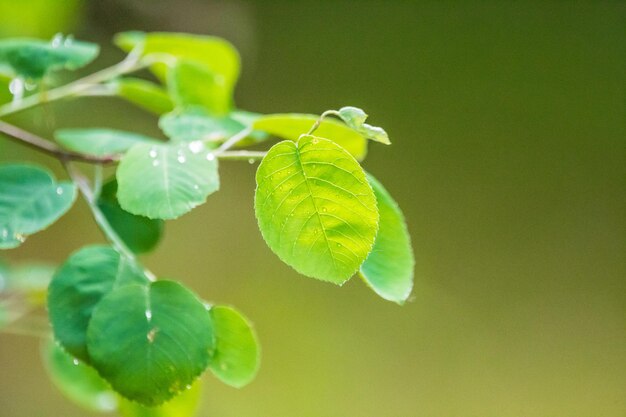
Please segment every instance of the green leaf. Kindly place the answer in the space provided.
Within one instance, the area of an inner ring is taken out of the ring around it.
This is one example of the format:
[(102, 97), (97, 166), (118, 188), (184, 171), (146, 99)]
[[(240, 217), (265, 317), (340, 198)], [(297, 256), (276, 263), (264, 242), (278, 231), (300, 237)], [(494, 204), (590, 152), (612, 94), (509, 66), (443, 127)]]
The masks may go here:
[(197, 415), (198, 406), (200, 401), (202, 382), (199, 378), (189, 389), (185, 389), (178, 395), (169, 401), (156, 407), (147, 407), (120, 397), (119, 413), (123, 417), (191, 417)]
[(99, 412), (111, 412), (117, 408), (117, 397), (106, 381), (99, 376), (96, 370), (68, 354), (56, 343), (49, 341), (43, 347), (42, 353), (45, 365), (52, 382), (65, 396), (76, 404), (90, 411)]
[(163, 130), (164, 134), (174, 141), (181, 142), (191, 142), (200, 140), (204, 141), (221, 142), (227, 139), (245, 128), (245, 126), (229, 117), (218, 117), (209, 115), (203, 108), (197, 107), (191, 107), (183, 110), (179, 110), (163, 115), (159, 120), (159, 127)]
[(148, 252), (154, 249), (162, 236), (164, 223), (162, 220), (149, 218), (132, 214), (125, 211), (121, 208), (117, 200), (117, 181), (113, 179), (105, 184), (99, 196), (97, 204), (109, 223), (128, 247), (133, 253), (143, 253)]
[(296, 142), (284, 141), (273, 146), (258, 167), (256, 178), (255, 210), (261, 232), (269, 247), (285, 262), (304, 275), (339, 284), (344, 283), (356, 272), (371, 250), (378, 228), (378, 214), (375, 197), (362, 169), (356, 160), (342, 148), (330, 140), (304, 135)]
[(225, 306), (213, 306), (210, 311), (216, 338), (216, 347), (215, 354), (211, 362), (210, 367), (214, 375), (227, 384), (237, 388), (243, 387), (253, 380), (258, 370), (260, 359), (260, 352), (258, 342), (252, 326), (246, 318), (235, 309)]
[(379, 230), (372, 250), (365, 261), (361, 266), (360, 272), (366, 283), (382, 298), (402, 304), (407, 300), (411, 292), (413, 284), (413, 271), (415, 262), (409, 234), (405, 222), (404, 215), (397, 204), (378, 180), (374, 178), (371, 174), (367, 174), (367, 178), (374, 191), (377, 200), (380, 217)]
[(11, 102), (13, 98), (13, 96), (11, 93), (9, 86), (11, 81), (11, 77), (10, 77), (0, 74), (0, 104)]
[(103, 128), (93, 128), (81, 129), (69, 128), (55, 131), (54, 134), (56, 141), (69, 150), (96, 156), (108, 156), (123, 153), (135, 145), (139, 143), (157, 144), (162, 142), (155, 139), (136, 133), (118, 130)]
[(63, 69), (73, 70), (83, 67), (95, 59), (99, 52), (99, 46), (96, 44), (74, 40), (69, 37), (64, 39), (56, 35), (51, 42), (35, 39), (8, 39), (0, 41), (0, 71), (10, 75), (14, 75), (36, 80), (42, 78), (48, 72)]
[(113, 87), (116, 95), (125, 99), (141, 108), (160, 115), (169, 112), (173, 110), (174, 106), (172, 101), (165, 90), (158, 85), (152, 82), (137, 78), (129, 77), (116, 79), (110, 83)]
[(122, 158), (117, 171), (118, 190), (117, 197), (122, 208), (130, 213), (158, 219), (174, 219), (206, 201), (207, 196), (219, 189), (219, 180), (217, 160), (212, 153), (207, 151), (203, 143), (196, 141), (188, 144), (176, 144), (154, 145), (140, 144), (135, 146)]
[[(252, 128), (256, 120), (263, 116), (262, 114), (241, 110), (235, 110), (228, 116), (243, 126)], [(254, 130), (251, 134), (236, 144), (236, 147), (244, 147), (254, 145), (266, 141), (269, 137), (269, 133), (259, 130)]]
[(108, 246), (87, 246), (72, 254), (56, 273), (50, 283), (48, 297), (48, 310), (55, 337), (69, 353), (86, 362), (90, 362), (86, 344), (86, 332), (93, 310), (103, 297), (114, 289), (118, 287), (130, 284), (147, 284), (147, 280), (135, 265)]
[(366, 123), (365, 122), (359, 130), (358, 130), (363, 136), (367, 138), (387, 145), (391, 144), (387, 133), (384, 129), (380, 127), (372, 126)]
[[(234, 86), (239, 75), (240, 65), (240, 59), (236, 50), (229, 42), (217, 37), (178, 33), (156, 32), (151, 33), (135, 32), (125, 32), (115, 35), (115, 42), (119, 47), (128, 52), (138, 45), (142, 45), (142, 55), (159, 54), (165, 54), (175, 58), (181, 58), (189, 61), (193, 61), (222, 76), (227, 86)], [(165, 63), (157, 63), (150, 68), (163, 83), (166, 79), (167, 67)]]
[(173, 397), (192, 383), (207, 367), (215, 346), (212, 323), (205, 306), (191, 291), (173, 281), (159, 281), (146, 286), (130, 285), (116, 289), (104, 298), (95, 309), (88, 330), (88, 348), (92, 362), (101, 375), (121, 394), (131, 400), (150, 406), (158, 405)]
[(339, 117), (350, 127), (366, 138), (385, 144), (389, 145), (390, 143), (388, 136), (385, 130), (380, 127), (372, 126), (364, 122), (368, 116), (362, 109), (350, 106), (346, 106), (341, 108), (338, 112)]
[(233, 106), (233, 84), (228, 84), (223, 76), (210, 70), (206, 67), (193, 61), (189, 61), (180, 59), (170, 70), (167, 83), (169, 92), (177, 107), (181, 108), (187, 106), (192, 106), (197, 105), (203, 107), (212, 115), (221, 116), (228, 114)]
[(0, 165), (0, 249), (14, 248), (20, 245), (25, 239), (29, 235), (42, 230), (48, 227), (69, 210), (76, 198), (76, 188), (71, 182), (57, 182), (48, 171), (36, 166), (35, 165)]
[[(307, 133), (318, 119), (318, 116), (306, 114), (297, 114), (276, 114), (263, 116), (256, 120), (253, 125), (254, 129), (260, 130), (281, 138), (297, 141), (300, 136)], [(330, 119), (324, 119), (315, 133), (317, 136), (329, 139), (336, 143), (346, 150), (358, 160), (364, 159), (367, 153), (367, 140), (354, 130), (339, 121)]]

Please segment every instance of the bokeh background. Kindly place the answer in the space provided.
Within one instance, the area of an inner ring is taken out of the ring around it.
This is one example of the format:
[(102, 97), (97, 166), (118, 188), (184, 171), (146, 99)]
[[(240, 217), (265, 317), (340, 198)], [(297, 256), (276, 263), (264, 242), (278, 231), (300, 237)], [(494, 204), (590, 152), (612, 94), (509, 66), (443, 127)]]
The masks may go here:
[[(388, 1), (0, 0), (0, 36), (51, 36), (60, 31), (103, 44), (102, 56), (89, 70), (109, 65), (123, 57), (109, 42), (114, 33), (129, 29), (183, 31), (224, 36), (242, 52), (243, 72), (236, 94), (239, 107), (260, 112), (318, 112), (348, 104), (363, 107), (390, 135), (394, 146), (371, 145), (365, 167), (385, 183), (406, 213), (417, 260), (412, 301), (403, 307), (379, 299), (356, 278), (341, 288), (299, 276), (267, 249), (257, 228), (252, 207), (255, 167), (242, 162), (222, 163), (222, 189), (202, 207), (168, 225), (162, 245), (143, 260), (162, 277), (180, 279), (208, 300), (235, 305), (253, 320), (263, 346), (262, 368), (255, 382), (239, 391), (207, 376), (200, 417), (377, 417), (468, 416), (493, 417), (626, 416), (626, 1)], [(51, 385), (40, 362), (38, 341), (24, 336), (0, 335), (0, 416), (5, 417), (89, 416), (68, 402)], [(115, 99), (83, 99), (32, 110), (11, 118), (12, 122), (49, 137), (55, 127), (109, 126), (158, 135), (156, 118)], [(1, 254), (12, 261), (38, 259), (58, 264), (83, 244), (103, 241), (82, 202), (50, 229), (32, 237), (19, 249)], [(0, 162), (35, 158), (63, 175), (54, 159), (36, 156), (0, 138)]]

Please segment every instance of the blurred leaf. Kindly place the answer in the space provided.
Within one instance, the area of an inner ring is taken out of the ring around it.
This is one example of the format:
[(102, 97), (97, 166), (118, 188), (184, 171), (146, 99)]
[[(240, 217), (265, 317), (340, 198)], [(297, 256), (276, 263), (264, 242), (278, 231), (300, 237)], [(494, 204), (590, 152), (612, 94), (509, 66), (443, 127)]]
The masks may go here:
[[(258, 130), (264, 131), (275, 136), (294, 141), (297, 141), (300, 136), (307, 133), (318, 119), (317, 115), (289, 113), (291, 114), (276, 114), (263, 116), (259, 118), (254, 122), (253, 127)], [(336, 143), (346, 150), (358, 160), (364, 159), (367, 152), (367, 143), (366, 138), (344, 124), (338, 121), (330, 119), (324, 119), (317, 130), (315, 131), (315, 135), (328, 139)]]
[(356, 160), (340, 146), (329, 140), (312, 136), (304, 135), (297, 142), (283, 141), (273, 146), (259, 165), (256, 176), (255, 210), (261, 232), (269, 247), (285, 262), (302, 274), (337, 284), (343, 284), (356, 272), (371, 250), (378, 227), (378, 214), (375, 197), (362, 169)]
[(44, 229), (48, 227), (69, 210), (76, 198), (76, 188), (71, 182), (57, 182), (47, 170), (33, 165), (0, 165), (0, 249), (16, 248), (25, 240), (26, 236)]
[(260, 353), (257, 338), (251, 325), (245, 317), (233, 308), (225, 306), (213, 306), (210, 311), (216, 338), (216, 347), (215, 354), (210, 364), (210, 368), (215, 376), (227, 384), (237, 388), (241, 388), (253, 380), (258, 370), (260, 358)]
[(405, 302), (410, 295), (413, 284), (413, 271), (415, 263), (410, 238), (405, 222), (403, 214), (397, 204), (382, 185), (371, 174), (367, 174), (367, 178), (374, 191), (377, 200), (380, 217), (379, 230), (372, 250), (365, 261), (361, 266), (360, 272), (366, 283), (379, 295), (383, 298), (401, 304)]
[[(192, 292), (176, 282), (168, 281), (157, 281), (146, 287), (133, 285), (118, 288), (105, 297), (95, 308), (88, 330), (88, 348), (92, 362), (104, 378), (111, 383), (114, 389), (127, 398), (149, 406), (156, 406), (168, 400), (191, 384), (207, 367), (214, 348), (214, 336), (211, 320), (204, 305)], [(123, 340), (123, 348), (119, 347)]]
[(365, 137), (380, 143), (387, 144), (387, 145), (391, 144), (387, 133), (382, 127), (372, 126), (366, 123), (365, 122), (358, 131), (360, 133)]
[(99, 45), (55, 36), (51, 42), (35, 39), (10, 39), (0, 40), (0, 71), (10, 75), (20, 76), (29, 79), (41, 79), (48, 72), (62, 69), (73, 70), (83, 67), (95, 59), (99, 52)]
[(183, 110), (179, 110), (163, 115), (159, 120), (159, 127), (163, 130), (164, 134), (174, 141), (180, 142), (207, 141), (222, 142), (245, 128), (245, 126), (229, 117), (217, 117), (209, 115), (203, 108), (197, 107), (191, 107)]
[(111, 412), (117, 408), (117, 396), (106, 381), (99, 376), (96, 370), (68, 354), (57, 344), (51, 340), (44, 344), (42, 353), (45, 365), (52, 382), (65, 396), (76, 404), (87, 410), (97, 412)]
[(121, 208), (117, 200), (117, 181), (113, 179), (105, 184), (101, 192), (97, 202), (98, 206), (110, 224), (129, 249), (135, 253), (143, 253), (148, 252), (154, 249), (159, 241), (162, 235), (164, 223), (162, 220), (153, 219), (128, 213)]
[(188, 388), (184, 390), (178, 395), (169, 401), (156, 407), (147, 407), (135, 402), (130, 401), (122, 397), (120, 399), (119, 412), (122, 417), (192, 417), (196, 415), (201, 396), (202, 381), (199, 379)]
[(2, 104), (7, 103), (12, 101), (13, 97), (9, 88), (9, 85), (11, 81), (11, 77), (1, 74), (0, 75), (0, 104)]
[(192, 143), (156, 145), (140, 144), (135, 146), (122, 158), (117, 171), (118, 191), (117, 196), (121, 207), (131, 213), (155, 219), (174, 219), (205, 202), (208, 196), (219, 189), (219, 177), (217, 160), (212, 153), (208, 152), (202, 142), (196, 141)]
[(80, 15), (84, 0), (20, 0), (19, 3), (9, 0), (0, 1), (0, 15), (2, 19), (0, 26), (0, 37), (15, 36), (23, 36), (50, 37), (60, 31), (67, 31), (72, 29)]
[(68, 352), (80, 359), (89, 363), (90, 359), (87, 352), (86, 339), (87, 328), (94, 309), (104, 296), (116, 288), (130, 284), (147, 284), (147, 279), (138, 268), (112, 248), (107, 246), (87, 246), (73, 253), (60, 268), (54, 276), (49, 286), (48, 303), (48, 310), (55, 337)]
[(227, 84), (225, 77), (210, 70), (206, 67), (193, 61), (189, 61), (181, 59), (169, 70), (167, 82), (169, 93), (178, 108), (193, 105), (203, 106), (210, 114), (217, 116), (224, 116), (230, 111), (233, 105), (233, 84)]
[(381, 143), (389, 145), (390, 143), (388, 136), (385, 130), (379, 127), (372, 126), (364, 122), (368, 116), (362, 109), (350, 106), (346, 106), (341, 108), (338, 112), (341, 119), (351, 128), (356, 131), (364, 137)]
[(43, 305), (46, 301), (47, 289), (56, 268), (52, 265), (40, 263), (22, 263), (12, 267), (10, 271), (9, 285), (11, 289), (16, 290), (24, 294), (31, 305)]
[(161, 142), (155, 139), (136, 133), (105, 128), (91, 128), (81, 129), (70, 128), (56, 130), (54, 134), (56, 141), (69, 150), (81, 153), (98, 156), (108, 156), (125, 152), (133, 146), (139, 143), (152, 143), (157, 144)]
[[(128, 52), (138, 45), (142, 44), (142, 55), (159, 54), (166, 54), (176, 58), (182, 58), (189, 61), (194, 61), (216, 74), (221, 75), (224, 79), (224, 83), (232, 90), (239, 76), (240, 64), (240, 59), (236, 50), (229, 42), (217, 37), (178, 33), (156, 32), (151, 33), (135, 32), (125, 32), (115, 35), (115, 42), (119, 47)], [(167, 66), (161, 62), (153, 65), (151, 69), (162, 82), (166, 82)]]
[[(264, 115), (261, 114), (242, 110), (235, 110), (228, 115), (234, 120), (242, 125), (246, 127), (253, 127), (255, 121)], [(259, 130), (254, 130), (251, 134), (241, 141), (237, 143), (236, 147), (244, 147), (254, 145), (263, 142), (269, 138), (269, 133)]]
[(118, 96), (125, 99), (141, 108), (160, 115), (172, 111), (175, 106), (165, 90), (158, 85), (152, 82), (137, 78), (128, 77), (124, 77), (111, 82), (115, 92)]

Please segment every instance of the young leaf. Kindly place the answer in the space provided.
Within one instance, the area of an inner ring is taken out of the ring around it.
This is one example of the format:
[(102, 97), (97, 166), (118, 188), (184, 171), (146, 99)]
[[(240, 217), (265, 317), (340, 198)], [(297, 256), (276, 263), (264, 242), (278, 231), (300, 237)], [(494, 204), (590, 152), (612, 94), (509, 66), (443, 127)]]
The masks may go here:
[[(297, 141), (300, 136), (307, 133), (318, 119), (318, 116), (306, 114), (297, 114), (276, 114), (263, 116), (257, 119), (253, 125), (254, 129), (266, 132), (272, 135), (293, 141)], [(317, 130), (315, 131), (315, 135), (331, 140), (339, 145), (347, 151), (358, 160), (364, 159), (367, 153), (367, 143), (366, 139), (354, 130), (342, 123), (338, 121), (330, 119), (324, 119)]]
[(378, 227), (378, 214), (375, 197), (362, 169), (356, 160), (342, 148), (330, 140), (304, 135), (297, 142), (283, 141), (273, 146), (260, 164), (256, 176), (255, 210), (261, 232), (269, 247), (285, 262), (304, 275), (339, 284), (344, 283), (356, 272), (371, 250)]
[(130, 285), (116, 289), (104, 298), (95, 308), (88, 330), (88, 348), (92, 362), (101, 375), (110, 382), (114, 389), (127, 398), (148, 406), (156, 406), (168, 400), (191, 384), (207, 367), (215, 345), (211, 320), (204, 305), (191, 291), (173, 281), (158, 281), (146, 286)]
[(350, 106), (346, 106), (341, 108), (338, 112), (338, 114), (343, 121), (351, 128), (359, 133), (364, 137), (381, 143), (389, 145), (390, 143), (388, 136), (385, 130), (379, 127), (372, 126), (364, 122), (368, 116), (362, 109)]
[[(180, 33), (155, 32), (151, 33), (135, 32), (125, 32), (115, 35), (115, 42), (119, 47), (128, 52), (138, 45), (142, 45), (142, 55), (159, 54), (165, 54), (177, 59), (181, 58), (186, 60), (193, 61), (222, 76), (226, 86), (234, 86), (239, 75), (240, 65), (240, 58), (235, 48), (228, 42), (221, 38)], [(153, 65), (151, 69), (162, 82), (166, 82), (167, 66), (161, 62)]]
[(73, 151), (96, 156), (108, 156), (125, 152), (133, 146), (139, 143), (158, 144), (158, 140), (136, 133), (104, 128), (92, 128), (82, 129), (68, 128), (54, 131), (55, 140), (65, 148)]
[(76, 404), (87, 410), (95, 412), (111, 412), (117, 408), (117, 396), (106, 381), (99, 376), (96, 370), (68, 354), (56, 343), (49, 341), (42, 347), (42, 354), (47, 372), (55, 386), (69, 399)]
[(31, 165), (1, 165), (0, 170), (0, 249), (8, 249), (17, 247), (25, 240), (26, 236), (42, 230), (48, 227), (69, 210), (76, 198), (76, 188), (71, 182), (57, 182), (47, 170)]
[(62, 69), (74, 70), (86, 65), (95, 59), (99, 52), (99, 46), (96, 44), (74, 40), (68, 37), (64, 39), (56, 35), (51, 42), (35, 39), (8, 39), (0, 41), (0, 71), (14, 75), (37, 80), (42, 78), (47, 72)]
[(227, 84), (223, 76), (212, 71), (206, 67), (193, 61), (189, 61), (181, 59), (170, 69), (167, 82), (169, 93), (177, 107), (182, 108), (182, 107), (198, 105), (206, 109), (211, 115), (220, 116), (224, 116), (229, 113), (233, 106), (233, 84)]
[(107, 182), (103, 187), (97, 202), (98, 206), (110, 224), (131, 251), (135, 253), (144, 253), (153, 250), (161, 238), (163, 231), (164, 221), (157, 219), (150, 219), (146, 217), (134, 215), (123, 210), (120, 206), (117, 200), (117, 183), (114, 179)]
[(122, 417), (192, 417), (196, 415), (201, 395), (202, 381), (199, 379), (187, 389), (184, 390), (177, 396), (165, 403), (155, 407), (147, 407), (137, 403), (128, 400), (122, 397), (120, 399), (119, 412)]
[(260, 354), (257, 338), (249, 321), (235, 309), (225, 306), (214, 306), (209, 310), (212, 319), (216, 338), (216, 347), (215, 354), (210, 364), (210, 368), (215, 376), (227, 384), (237, 388), (243, 387), (253, 380), (259, 368)]
[(360, 272), (366, 283), (379, 295), (383, 298), (401, 304), (405, 302), (410, 295), (413, 284), (413, 271), (415, 263), (410, 238), (405, 222), (403, 214), (397, 204), (382, 185), (371, 174), (367, 174), (367, 178), (374, 191), (377, 200), (380, 217), (379, 230), (372, 250), (365, 261), (361, 266)]
[(147, 279), (133, 264), (109, 246), (87, 246), (72, 254), (56, 273), (50, 283), (48, 297), (48, 310), (55, 337), (63, 346), (66, 350), (76, 357), (86, 362), (91, 362), (87, 351), (86, 340), (87, 327), (94, 309), (104, 296), (115, 288), (130, 284), (147, 284)]
[(164, 89), (152, 82), (137, 78), (129, 77), (116, 79), (110, 83), (118, 96), (125, 99), (141, 108), (160, 115), (172, 111), (174, 107), (174, 104)]
[(208, 141), (221, 142), (244, 129), (245, 126), (229, 117), (218, 117), (209, 115), (205, 109), (194, 106), (183, 110), (179, 110), (163, 115), (159, 120), (159, 127), (163, 130), (164, 134), (174, 141), (179, 142)]
[(144, 216), (154, 219), (174, 219), (206, 201), (207, 196), (219, 189), (219, 181), (217, 161), (213, 154), (207, 151), (203, 143), (196, 141), (192, 143), (156, 145), (139, 144), (133, 147), (122, 159), (117, 171), (118, 190), (117, 197), (122, 208), (130, 213)]

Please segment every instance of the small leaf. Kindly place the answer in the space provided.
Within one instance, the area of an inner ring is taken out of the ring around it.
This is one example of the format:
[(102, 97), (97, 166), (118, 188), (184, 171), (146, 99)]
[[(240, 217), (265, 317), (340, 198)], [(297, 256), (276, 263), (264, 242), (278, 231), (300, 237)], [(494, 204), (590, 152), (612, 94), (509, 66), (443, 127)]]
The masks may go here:
[(245, 126), (229, 117), (217, 117), (209, 115), (203, 108), (197, 107), (192, 107), (182, 110), (177, 110), (162, 116), (159, 120), (159, 127), (163, 130), (164, 134), (174, 141), (181, 142), (191, 142), (200, 140), (204, 141), (221, 142), (244, 129)]
[(56, 273), (50, 283), (48, 297), (48, 310), (55, 337), (69, 353), (86, 362), (91, 362), (87, 352), (86, 339), (87, 327), (93, 311), (102, 298), (115, 288), (129, 284), (147, 284), (147, 280), (137, 267), (109, 246), (87, 246), (72, 254)]
[[(178, 59), (193, 61), (205, 67), (214, 73), (223, 76), (226, 86), (234, 86), (239, 75), (240, 59), (236, 50), (229, 42), (217, 37), (178, 33), (156, 32), (151, 33), (135, 32), (125, 32), (115, 35), (115, 42), (119, 47), (128, 52), (138, 45), (142, 45), (142, 55), (165, 54)], [(161, 62), (153, 65), (151, 69), (162, 82), (166, 82), (167, 66)]]
[(216, 350), (210, 365), (213, 374), (225, 383), (239, 389), (253, 380), (258, 370), (260, 358), (260, 353), (257, 338), (249, 321), (235, 309), (225, 306), (215, 306), (210, 309), (216, 340)]
[(169, 92), (177, 107), (181, 108), (187, 106), (192, 106), (197, 105), (206, 109), (211, 115), (220, 116), (224, 116), (229, 113), (233, 105), (233, 85), (227, 83), (223, 76), (210, 70), (206, 67), (193, 61), (188, 61), (180, 59), (170, 70), (167, 83)]
[(76, 198), (76, 188), (71, 182), (57, 182), (47, 170), (31, 165), (1, 165), (0, 170), (0, 249), (8, 249), (17, 247), (25, 240), (26, 236), (42, 230), (48, 227), (69, 210)]
[(372, 126), (366, 123), (365, 122), (359, 130), (358, 130), (363, 136), (367, 138), (387, 145), (391, 144), (387, 133), (384, 129), (380, 127)]
[(207, 368), (214, 346), (214, 336), (210, 317), (205, 307), (193, 293), (176, 282), (159, 281), (146, 286), (130, 285), (116, 289), (104, 298), (95, 309), (88, 330), (88, 348), (92, 362), (101, 375), (110, 382), (114, 389), (127, 398), (148, 406), (156, 406), (170, 399), (189, 385)]
[(79, 129), (69, 128), (56, 130), (54, 135), (57, 142), (67, 149), (73, 151), (96, 156), (109, 156), (125, 152), (133, 146), (139, 143), (159, 144), (158, 140), (136, 133), (118, 130), (103, 128), (95, 128)]
[[(274, 114), (260, 117), (253, 124), (254, 129), (266, 132), (272, 135), (293, 141), (297, 141), (300, 136), (307, 133), (318, 119), (318, 116), (305, 114)], [(328, 139), (336, 143), (347, 151), (358, 160), (364, 159), (367, 152), (367, 141), (358, 133), (344, 124), (336, 120), (328, 119), (324, 119), (317, 130), (315, 131), (315, 135)]]
[(116, 79), (110, 83), (118, 96), (125, 99), (141, 108), (160, 115), (172, 111), (175, 106), (165, 90), (156, 84), (142, 79), (130, 77)]
[(403, 214), (397, 204), (382, 185), (371, 174), (367, 174), (367, 178), (374, 191), (377, 200), (380, 217), (379, 231), (372, 250), (365, 261), (361, 266), (360, 272), (366, 283), (379, 295), (383, 298), (401, 304), (405, 302), (410, 295), (413, 284), (413, 271), (415, 262), (409, 234), (405, 222)]
[(163, 221), (158, 219), (150, 219), (146, 217), (134, 215), (123, 210), (120, 206), (117, 200), (117, 182), (113, 179), (105, 184), (101, 192), (97, 202), (98, 206), (110, 224), (131, 251), (135, 253), (144, 253), (153, 250), (161, 238), (163, 231)]
[(355, 130), (362, 126), (368, 116), (362, 109), (350, 106), (345, 106), (338, 110), (339, 115), (344, 122), (350, 127)]
[(56, 35), (51, 42), (35, 39), (8, 39), (0, 41), (0, 71), (10, 75), (14, 75), (36, 80), (41, 79), (47, 72), (62, 69), (73, 70), (83, 67), (95, 59), (99, 52), (99, 46), (96, 44), (74, 40), (69, 37), (64, 39)]
[(122, 397), (120, 399), (119, 412), (122, 417), (191, 417), (196, 416), (201, 396), (202, 381), (199, 378), (196, 382), (169, 401), (156, 407), (147, 407), (137, 403), (128, 400)]
[(375, 197), (362, 169), (350, 154), (330, 140), (304, 135), (297, 142), (283, 141), (273, 146), (258, 167), (256, 178), (255, 210), (261, 232), (269, 247), (285, 262), (304, 275), (341, 285), (356, 272), (371, 250), (378, 227), (378, 214)]
[(95, 412), (111, 412), (117, 408), (117, 396), (106, 381), (99, 376), (96, 370), (68, 354), (56, 343), (49, 341), (43, 347), (42, 354), (49, 376), (56, 387), (69, 399), (76, 404), (87, 410)]
[(202, 142), (196, 141), (192, 143), (155, 145), (140, 144), (133, 147), (122, 159), (117, 171), (118, 191), (117, 196), (121, 207), (130, 213), (144, 216), (154, 219), (174, 219), (206, 201), (207, 196), (219, 189), (219, 180), (217, 160), (212, 153), (208, 152)]

